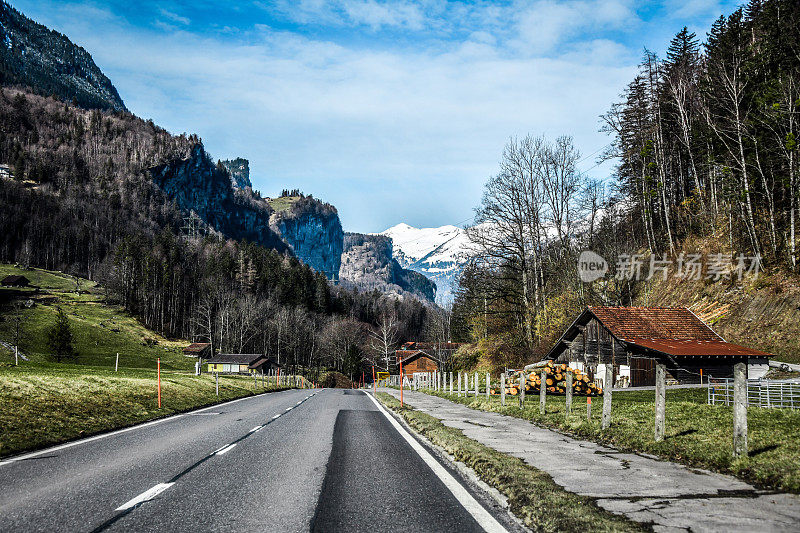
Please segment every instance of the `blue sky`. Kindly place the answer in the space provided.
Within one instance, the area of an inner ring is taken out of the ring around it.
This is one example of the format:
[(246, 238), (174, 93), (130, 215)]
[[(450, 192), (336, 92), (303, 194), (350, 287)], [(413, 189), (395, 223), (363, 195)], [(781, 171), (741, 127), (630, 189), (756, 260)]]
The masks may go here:
[[(468, 223), (487, 178), (496, 171), (503, 146), (510, 136), (571, 134), (585, 156), (589, 156), (610, 142), (599, 130), (599, 118), (632, 78), (644, 47), (660, 53), (684, 24), (703, 38), (712, 20), (735, 9), (735, 3), (711, 0), (643, 2), (623, 0), (551, 0), (484, 2), (342, 0), (248, 1), (89, 1), (11, 0), (12, 5), (35, 20), (63, 33), (88, 50), (115, 85), (130, 110), (174, 132), (199, 133), (213, 158), (249, 158), (254, 187), (270, 197), (284, 188), (298, 188), (337, 206), (346, 231), (374, 232), (402, 222), (421, 227)], [(609, 177), (610, 164), (595, 166), (595, 157), (585, 157), (579, 166), (597, 179)]]

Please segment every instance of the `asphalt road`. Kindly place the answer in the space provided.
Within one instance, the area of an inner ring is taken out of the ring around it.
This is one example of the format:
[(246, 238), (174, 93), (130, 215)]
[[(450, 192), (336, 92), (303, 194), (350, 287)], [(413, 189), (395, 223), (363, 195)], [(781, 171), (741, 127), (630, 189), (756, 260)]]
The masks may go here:
[(0, 463), (0, 531), (482, 531), (494, 521), (495, 531), (516, 526), (479, 490), (455, 476), (448, 481), (444, 471), (454, 474), (446, 462), (436, 459), (433, 465), (416, 451), (417, 441), (401, 435), (394, 423), (361, 390), (289, 390), (240, 400), (65, 447), (57, 447)]

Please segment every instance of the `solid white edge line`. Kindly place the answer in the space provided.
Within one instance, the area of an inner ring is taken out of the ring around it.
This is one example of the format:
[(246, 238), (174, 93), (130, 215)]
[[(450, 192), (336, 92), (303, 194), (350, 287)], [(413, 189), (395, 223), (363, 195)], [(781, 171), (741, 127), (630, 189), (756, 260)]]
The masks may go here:
[(238, 445), (236, 444), (238, 443), (232, 443), (218, 450), (213, 454), (219, 456), (223, 455), (231, 450)]
[(173, 485), (175, 483), (161, 483), (154, 486), (115, 509), (115, 511), (125, 511), (139, 504), (150, 500)]
[(240, 401), (258, 398), (265, 394), (244, 397), (192, 411), (150, 421), (86, 438), (62, 444), (13, 457), (8, 458), (0, 461), (0, 467), (19, 461), (58, 451), (79, 445), (89, 443), (94, 441), (150, 426), (169, 421), (173, 421), (182, 417), (232, 404)]
[(368, 392), (364, 391), (366, 395), (370, 398), (398, 432), (422, 459), (459, 502), (484, 530), (490, 533), (509, 533), (449, 472), (392, 416), (391, 416), (378, 400)]

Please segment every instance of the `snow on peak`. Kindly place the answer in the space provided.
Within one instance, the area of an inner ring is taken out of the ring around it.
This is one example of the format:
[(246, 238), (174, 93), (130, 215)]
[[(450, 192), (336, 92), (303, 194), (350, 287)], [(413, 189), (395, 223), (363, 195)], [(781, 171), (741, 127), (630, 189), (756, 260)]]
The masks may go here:
[(390, 237), (393, 242), (393, 255), (403, 267), (420, 272), (437, 283), (437, 300), (444, 303), (452, 299), (452, 286), (461, 272), (468, 257), (469, 240), (464, 229), (453, 225), (448, 225), (432, 228), (417, 228), (401, 222), (378, 234)]

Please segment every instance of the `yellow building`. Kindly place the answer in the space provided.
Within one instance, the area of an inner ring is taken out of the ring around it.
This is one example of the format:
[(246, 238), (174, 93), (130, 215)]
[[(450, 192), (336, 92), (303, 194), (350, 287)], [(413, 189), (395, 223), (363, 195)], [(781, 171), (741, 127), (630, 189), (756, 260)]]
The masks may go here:
[(208, 372), (227, 373), (260, 373), (267, 370), (278, 369), (280, 365), (267, 356), (260, 354), (219, 354), (208, 360)]

